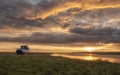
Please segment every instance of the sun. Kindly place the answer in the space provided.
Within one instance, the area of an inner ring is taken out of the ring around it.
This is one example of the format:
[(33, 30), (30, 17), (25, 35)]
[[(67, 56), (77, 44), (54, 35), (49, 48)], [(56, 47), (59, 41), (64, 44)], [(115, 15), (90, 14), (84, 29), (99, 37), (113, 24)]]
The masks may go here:
[(95, 49), (92, 47), (85, 47), (84, 50), (91, 52)]

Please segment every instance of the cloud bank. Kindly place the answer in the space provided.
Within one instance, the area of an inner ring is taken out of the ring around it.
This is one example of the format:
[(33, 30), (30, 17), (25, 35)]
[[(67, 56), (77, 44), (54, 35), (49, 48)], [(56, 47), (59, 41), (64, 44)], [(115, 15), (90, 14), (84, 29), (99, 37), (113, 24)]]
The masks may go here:
[(41, 43), (66, 43), (85, 42), (96, 42), (115, 43), (120, 43), (120, 0), (0, 0), (0, 41), (17, 42), (22, 42)]

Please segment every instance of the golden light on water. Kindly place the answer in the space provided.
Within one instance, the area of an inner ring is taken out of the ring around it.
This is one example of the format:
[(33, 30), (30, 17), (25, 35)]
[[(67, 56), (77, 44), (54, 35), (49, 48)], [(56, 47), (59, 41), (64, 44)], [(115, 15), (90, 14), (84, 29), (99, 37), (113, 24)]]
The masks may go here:
[(79, 55), (80, 56), (75, 55), (63, 54), (59, 54), (53, 53), (55, 54), (51, 54), (51, 56), (55, 56), (67, 58), (73, 59), (77, 59), (88, 60), (93, 61), (91, 60), (96, 60), (98, 59), (90, 54), (91, 55), (85, 55), (83, 56)]
[[(69, 54), (61, 54), (63, 53), (59, 54), (54, 53), (50, 55), (56, 57), (61, 57), (73, 59), (85, 60), (90, 61), (95, 61), (99, 60), (112, 62), (113, 63), (118, 62), (116, 63), (120, 63), (120, 62), (119, 58), (109, 57), (109, 54), (108, 56), (104, 55), (106, 56), (95, 55), (89, 54), (85, 55), (81, 55), (81, 53), (78, 54), (80, 55), (76, 54), (78, 55), (72, 54), (67, 53)], [(116, 57), (118, 57), (117, 55)]]

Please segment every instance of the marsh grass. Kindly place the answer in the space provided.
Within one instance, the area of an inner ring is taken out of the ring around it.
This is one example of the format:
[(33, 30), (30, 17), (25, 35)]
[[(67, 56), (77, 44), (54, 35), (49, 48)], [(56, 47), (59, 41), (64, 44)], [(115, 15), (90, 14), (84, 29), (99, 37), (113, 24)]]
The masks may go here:
[(120, 64), (114, 63), (104, 62), (99, 60), (97, 61), (86, 61), (80, 60), (68, 59), (60, 57), (53, 57), (49, 56), (49, 52), (48, 54), (46, 53), (47, 54), (41, 53), (35, 53), (24, 55), (17, 55), (14, 53), (0, 53), (0, 75), (120, 75)]

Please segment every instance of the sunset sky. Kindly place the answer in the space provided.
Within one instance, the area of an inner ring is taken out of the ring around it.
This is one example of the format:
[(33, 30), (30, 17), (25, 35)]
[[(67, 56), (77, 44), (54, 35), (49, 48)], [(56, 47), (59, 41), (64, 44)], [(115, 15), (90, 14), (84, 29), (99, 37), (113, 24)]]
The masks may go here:
[[(110, 51), (119, 51), (120, 49), (120, 0), (0, 0), (0, 45), (4, 46), (0, 46), (0, 50), (5, 50), (5, 49), (1, 47), (6, 46), (6, 43), (9, 43), (8, 45), (12, 45), (11, 43), (18, 43), (22, 44), (29, 43), (33, 48), (42, 49), (42, 48), (47, 50), (50, 49), (56, 50), (58, 49), (63, 50), (65, 51), (70, 50), (74, 51), (81, 50), (81, 51), (85, 49), (85, 47), (94, 47), (95, 50)], [(19, 44), (14, 47), (16, 48)], [(9, 46), (7, 47), (10, 48)]]

